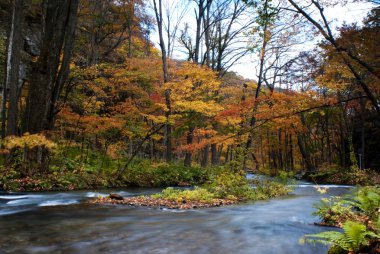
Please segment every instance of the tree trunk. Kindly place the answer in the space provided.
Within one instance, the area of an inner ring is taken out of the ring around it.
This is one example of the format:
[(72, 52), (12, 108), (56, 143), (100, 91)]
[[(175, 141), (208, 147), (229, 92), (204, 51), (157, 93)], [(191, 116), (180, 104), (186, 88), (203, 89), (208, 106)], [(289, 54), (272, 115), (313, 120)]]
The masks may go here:
[[(217, 149), (217, 144), (211, 144), (211, 164), (214, 165), (218, 165), (219, 163), (219, 157)], [(228, 153), (227, 151), (227, 157), (225, 158), (228, 158)], [(230, 146), (227, 148), (230, 149)]]
[[(159, 33), (159, 39), (160, 43), (159, 43), (161, 51), (162, 66), (164, 82), (165, 83), (169, 82), (169, 77), (167, 61), (167, 56), (163, 32), (163, 19), (162, 4), (161, 0), (158, 3), (158, 7), (156, 0), (153, 1), (155, 14)], [(172, 162), (172, 127), (170, 123), (169, 124), (169, 120), (171, 113), (171, 106), (170, 93), (171, 93), (170, 89), (166, 89), (164, 93), (167, 110), (165, 114), (167, 121), (165, 128), (165, 158), (167, 162)]]
[(62, 52), (63, 56), (61, 64), (58, 75), (53, 88), (52, 97), (48, 114), (48, 128), (53, 130), (54, 126), (57, 112), (57, 104), (59, 97), (68, 78), (70, 69), (70, 63), (73, 50), (74, 47), (75, 33), (77, 21), (77, 16), (78, 6), (79, 0), (72, 0), (69, 8), (69, 12), (67, 16), (65, 37), (64, 40), (64, 48)]
[[(3, 116), (2, 137), (6, 133), (6, 135), (17, 135), (18, 105), (18, 89), (20, 82), (19, 78), (20, 62), (20, 53), (23, 46), (22, 32), (23, 14), (23, 9), (24, 5), (23, 0), (12, 0), (12, 17), (11, 26), (8, 38), (7, 53), (6, 79), (4, 88), (3, 93), (4, 93), (3, 98), (4, 99), (3, 104)], [(9, 89), (8, 117), (7, 127), (7, 131), (5, 132), (5, 106), (7, 89)]]
[[(58, 78), (59, 84), (63, 84), (65, 75), (67, 78), (67, 68), (61, 64), (67, 65), (71, 57), (70, 45), (65, 45), (65, 42), (69, 43), (72, 39), (67, 37), (73, 34), (67, 34), (70, 30), (69, 25), (73, 25), (69, 18), (76, 18), (76, 10), (77, 0), (64, 1), (62, 0), (47, 0), (43, 2), (42, 35), (41, 53), (37, 61), (32, 67), (32, 74), (30, 82), (29, 94), (24, 119), (24, 125), (23, 132), (37, 133), (49, 128), (48, 114), (52, 104), (54, 87)], [(69, 50), (68, 55), (64, 56), (65, 62), (61, 62), (61, 56), (64, 46)], [(60, 66), (64, 68), (60, 76), (59, 68)], [(68, 38), (66, 42), (64, 38)]]
[[(187, 151), (185, 155), (184, 166), (189, 167), (191, 167), (192, 161), (192, 153), (191, 151)], [(187, 136), (187, 145), (191, 145), (193, 142), (194, 127), (189, 127), (189, 130)]]
[[(203, 151), (203, 155), (201, 165), (203, 167), (207, 167), (209, 163), (209, 159), (210, 145), (208, 144), (204, 147)], [(206, 138), (208, 138), (207, 136)]]
[[(316, 170), (312, 162), (309, 150), (306, 146), (306, 141), (305, 143), (306, 138), (305, 134), (301, 133), (297, 133), (297, 140), (301, 155), (302, 155), (302, 158), (305, 163), (306, 166), (306, 170), (309, 172), (315, 172)], [(301, 122), (305, 127), (306, 123), (306, 122), (304, 117), (301, 113), (300, 118), (301, 118)]]

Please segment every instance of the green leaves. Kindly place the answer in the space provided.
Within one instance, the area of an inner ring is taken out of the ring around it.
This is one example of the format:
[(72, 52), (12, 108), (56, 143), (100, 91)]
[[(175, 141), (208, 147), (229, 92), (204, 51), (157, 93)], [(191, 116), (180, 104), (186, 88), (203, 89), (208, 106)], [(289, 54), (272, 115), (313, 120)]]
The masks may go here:
[(339, 248), (351, 252), (357, 252), (370, 245), (376, 240), (380, 238), (380, 219), (379, 215), (380, 199), (380, 190), (375, 187), (366, 187), (358, 190), (356, 196), (352, 196), (347, 199), (342, 199), (338, 197), (327, 199), (322, 199), (317, 211), (315, 214), (319, 216), (326, 225), (339, 226), (343, 227), (343, 232), (328, 231), (317, 234), (307, 235), (299, 242), (316, 242), (326, 244), (333, 244), (333, 248)]
[(300, 242), (307, 242), (327, 244), (332, 244), (341, 248), (344, 250), (352, 252), (352, 251), (356, 252), (364, 247), (369, 246), (371, 240), (375, 239), (380, 237), (380, 236), (373, 232), (369, 231), (365, 225), (359, 222), (348, 221), (343, 224), (343, 233), (334, 231), (327, 231), (316, 234), (306, 235)]

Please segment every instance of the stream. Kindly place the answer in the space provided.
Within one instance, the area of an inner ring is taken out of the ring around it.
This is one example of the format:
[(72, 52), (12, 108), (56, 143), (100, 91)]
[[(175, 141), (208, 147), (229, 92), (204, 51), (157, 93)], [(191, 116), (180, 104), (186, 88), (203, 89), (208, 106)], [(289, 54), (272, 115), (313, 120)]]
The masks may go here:
[[(319, 185), (323, 187), (329, 187), (326, 193), (322, 195), (316, 191), (316, 186), (306, 182), (299, 181), (295, 186), (293, 193), (289, 196), (268, 201), (252, 202), (231, 206), (193, 210), (175, 210), (152, 208), (109, 205), (89, 205), (84, 202), (90, 198), (106, 195), (111, 191), (88, 191), (29, 193), (16, 193), (0, 192), (0, 254), (7, 253), (164, 253), (223, 253), (294, 254), (299, 253), (312, 254), (327, 253), (328, 247), (318, 244), (299, 244), (299, 239), (305, 234), (310, 234), (328, 230), (328, 228), (314, 225), (318, 218), (312, 215), (314, 205), (323, 197), (346, 194), (351, 186), (335, 185)], [(131, 196), (155, 193), (160, 189), (125, 189), (112, 191), (124, 196)]]

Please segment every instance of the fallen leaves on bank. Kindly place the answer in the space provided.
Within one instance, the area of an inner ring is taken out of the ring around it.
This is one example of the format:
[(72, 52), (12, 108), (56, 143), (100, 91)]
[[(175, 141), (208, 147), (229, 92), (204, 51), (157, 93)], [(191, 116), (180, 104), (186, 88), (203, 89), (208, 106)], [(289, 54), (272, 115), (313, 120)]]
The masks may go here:
[(237, 200), (221, 199), (214, 199), (208, 202), (202, 201), (175, 200), (169, 200), (162, 198), (153, 198), (149, 196), (124, 197), (117, 199), (108, 197), (100, 197), (89, 201), (89, 203), (94, 204), (115, 204), (119, 205), (140, 206), (153, 207), (157, 208), (180, 209), (187, 209), (206, 208), (223, 206), (227, 205), (231, 205), (237, 203)]

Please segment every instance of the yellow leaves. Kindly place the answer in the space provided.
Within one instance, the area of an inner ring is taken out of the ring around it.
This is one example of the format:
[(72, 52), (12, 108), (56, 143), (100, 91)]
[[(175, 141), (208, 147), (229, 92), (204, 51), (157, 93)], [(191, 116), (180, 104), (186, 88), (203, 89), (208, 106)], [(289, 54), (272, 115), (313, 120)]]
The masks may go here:
[(317, 186), (313, 187), (321, 194), (325, 194), (329, 188), (330, 187), (326, 187)]
[(215, 96), (215, 92), (219, 89), (221, 83), (217, 79), (216, 73), (214, 73), (211, 69), (199, 66), (195, 64), (185, 63), (175, 72), (175, 76), (172, 78), (172, 82), (165, 84), (165, 89), (171, 89), (174, 97), (178, 96), (178, 99), (183, 98), (198, 98), (208, 96)]
[(155, 103), (155, 106), (160, 109), (166, 112), (168, 111), (168, 109), (166, 105), (162, 103)]
[(218, 80), (215, 72), (208, 68), (202, 67), (196, 64), (184, 63), (173, 73), (172, 81), (163, 85), (163, 89), (170, 89), (171, 93), (172, 107), (174, 113), (179, 114), (196, 113), (208, 117), (213, 117), (224, 108), (217, 102), (217, 95), (220, 85), (220, 81)]
[(52, 141), (47, 139), (44, 135), (40, 134), (33, 134), (25, 133), (24, 135), (20, 137), (12, 136), (6, 138), (4, 144), (5, 148), (11, 150), (11, 149), (20, 148), (27, 148), (32, 149), (38, 147), (44, 147), (50, 150), (54, 149), (58, 145)]
[(174, 106), (176, 107), (178, 111), (187, 113), (191, 113), (191, 112), (195, 113), (199, 113), (206, 116), (211, 117), (215, 116), (215, 115), (224, 108), (221, 106), (213, 101), (210, 101), (206, 102), (198, 100), (199, 101), (178, 101), (174, 102)]
[(164, 116), (158, 115), (158, 116), (147, 114), (140, 114), (148, 120), (152, 121), (154, 123), (158, 124), (162, 124), (167, 123), (167, 118)]

